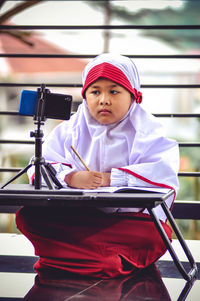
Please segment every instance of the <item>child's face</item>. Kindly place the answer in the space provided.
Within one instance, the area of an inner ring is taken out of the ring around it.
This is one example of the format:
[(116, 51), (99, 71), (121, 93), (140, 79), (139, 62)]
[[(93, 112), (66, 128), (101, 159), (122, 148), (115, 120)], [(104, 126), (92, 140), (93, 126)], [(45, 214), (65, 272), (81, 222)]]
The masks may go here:
[(105, 78), (101, 78), (103, 79), (99, 79), (91, 84), (86, 91), (86, 98), (89, 110), (90, 113), (95, 120), (102, 124), (111, 124), (120, 121), (125, 115), (128, 111), (130, 107), (132, 101), (130, 92), (121, 86), (114, 82)]

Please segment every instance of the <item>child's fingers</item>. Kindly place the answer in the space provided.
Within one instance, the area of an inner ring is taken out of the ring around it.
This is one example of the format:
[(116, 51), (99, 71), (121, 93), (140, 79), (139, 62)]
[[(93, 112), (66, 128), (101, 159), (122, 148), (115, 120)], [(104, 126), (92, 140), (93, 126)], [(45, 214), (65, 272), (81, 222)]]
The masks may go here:
[(100, 172), (92, 172), (95, 178), (99, 178), (102, 179), (103, 177), (102, 173)]
[(101, 185), (103, 180), (103, 176), (102, 173), (95, 173), (94, 176), (94, 183), (100, 186)]

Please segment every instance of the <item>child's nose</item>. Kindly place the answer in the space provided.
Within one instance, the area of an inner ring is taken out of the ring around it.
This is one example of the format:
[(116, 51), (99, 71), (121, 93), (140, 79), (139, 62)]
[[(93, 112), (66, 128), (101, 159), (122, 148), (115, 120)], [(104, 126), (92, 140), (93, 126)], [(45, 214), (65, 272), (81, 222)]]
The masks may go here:
[(101, 105), (105, 105), (105, 104), (109, 105), (110, 103), (109, 95), (106, 93), (102, 93), (100, 96), (100, 103)]

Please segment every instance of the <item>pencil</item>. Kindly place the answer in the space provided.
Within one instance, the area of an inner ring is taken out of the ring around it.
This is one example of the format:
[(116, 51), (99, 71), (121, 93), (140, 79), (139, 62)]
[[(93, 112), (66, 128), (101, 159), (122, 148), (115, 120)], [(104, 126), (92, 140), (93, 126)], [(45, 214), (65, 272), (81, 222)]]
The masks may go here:
[(75, 149), (72, 145), (71, 148), (79, 159), (82, 163), (88, 172), (89, 171), (90, 171), (89, 167), (88, 167), (77, 151)]

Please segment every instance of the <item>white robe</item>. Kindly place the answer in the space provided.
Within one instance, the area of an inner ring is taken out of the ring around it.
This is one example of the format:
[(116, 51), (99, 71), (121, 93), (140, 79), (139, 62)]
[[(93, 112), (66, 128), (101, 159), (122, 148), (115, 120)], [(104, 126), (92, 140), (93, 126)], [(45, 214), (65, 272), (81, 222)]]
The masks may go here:
[[(149, 114), (138, 104), (133, 103), (129, 111), (121, 121), (115, 124), (109, 125), (102, 125), (92, 118), (89, 113), (85, 100), (79, 107), (78, 111), (73, 115), (69, 121), (65, 121), (58, 125), (48, 136), (43, 146), (43, 155), (47, 161), (60, 164), (53, 164), (57, 171), (57, 176), (63, 185), (67, 185), (64, 181), (65, 175), (73, 171), (85, 170), (84, 166), (70, 148), (72, 144), (92, 171), (111, 172), (111, 186), (142, 186), (149, 187), (164, 186), (178, 191), (178, 181), (177, 174), (179, 166), (179, 153), (176, 141), (169, 139), (164, 136), (162, 127), (155, 117)], [(165, 216), (159, 207), (155, 209), (160, 219), (165, 220)], [(139, 209), (133, 208), (121, 208), (117, 211), (139, 211)], [(172, 196), (168, 201), (168, 206), (171, 207), (173, 200)], [(107, 207), (104, 211), (111, 212), (114, 210)], [(118, 168), (123, 168), (135, 174), (134, 175)], [(29, 170), (30, 179), (33, 171)], [(146, 180), (140, 178), (143, 176)]]

